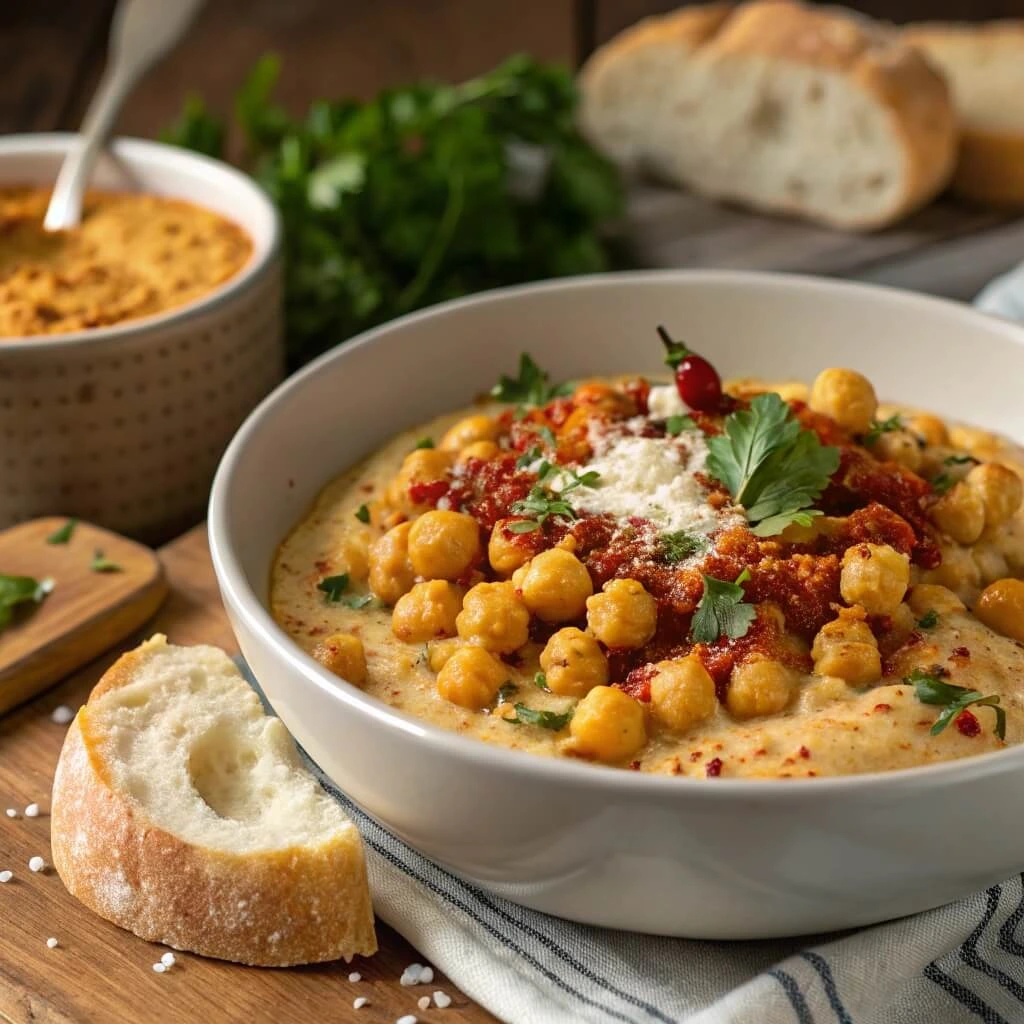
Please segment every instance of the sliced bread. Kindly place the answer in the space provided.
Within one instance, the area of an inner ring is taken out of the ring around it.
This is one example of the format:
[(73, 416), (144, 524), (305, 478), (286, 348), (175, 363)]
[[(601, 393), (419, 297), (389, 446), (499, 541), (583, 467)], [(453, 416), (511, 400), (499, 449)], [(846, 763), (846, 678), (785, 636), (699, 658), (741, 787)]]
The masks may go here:
[(376, 943), (362, 844), (357, 830), (304, 767), (283, 723), (267, 714), (226, 653), (209, 646), (175, 647), (159, 634), (121, 658), (106, 673), (69, 729), (57, 768), (52, 797), (52, 849), (54, 864), (67, 889), (94, 912), (143, 938), (209, 956), (255, 965), (285, 966), (375, 953)]
[(990, 205), (1024, 206), (1024, 21), (1006, 20), (973, 25), (932, 23), (912, 26), (905, 31), (904, 40), (917, 47), (944, 73), (950, 83), (961, 122), (960, 156), (953, 178), (953, 189), (969, 199)]
[(754, 0), (734, 8), (724, 3), (690, 8), (641, 22), (596, 51), (581, 72), (581, 126), (593, 143), (619, 163), (719, 199), (733, 200), (762, 210), (789, 213), (846, 229), (873, 229), (892, 222), (928, 201), (945, 185), (952, 171), (956, 147), (956, 120), (946, 84), (924, 58), (890, 29), (840, 8), (817, 8), (789, 0)]

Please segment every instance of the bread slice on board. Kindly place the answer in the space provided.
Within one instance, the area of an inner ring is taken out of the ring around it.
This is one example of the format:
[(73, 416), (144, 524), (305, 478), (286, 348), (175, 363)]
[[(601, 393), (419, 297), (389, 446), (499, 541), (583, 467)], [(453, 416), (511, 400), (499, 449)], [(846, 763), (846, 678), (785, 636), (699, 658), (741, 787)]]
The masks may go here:
[(581, 71), (581, 127), (594, 144), (622, 165), (695, 190), (710, 197), (735, 201), (763, 210), (793, 214), (845, 229), (874, 229), (893, 222), (933, 198), (949, 180), (955, 157), (957, 124), (949, 93), (943, 78), (893, 30), (839, 8), (809, 6), (790, 0), (754, 0), (739, 6), (716, 4), (688, 8), (640, 22), (597, 50)]
[(67, 889), (94, 912), (143, 938), (209, 956), (255, 965), (283, 966), (373, 954), (377, 949), (361, 839), (355, 827), (303, 766), (283, 723), (267, 714), (226, 653), (209, 646), (174, 647), (159, 634), (119, 659), (105, 674), (69, 729), (57, 768), (52, 798), (51, 835), (53, 862)]
[(920, 49), (948, 78), (961, 121), (960, 157), (953, 178), (953, 190), (969, 199), (986, 204), (1024, 207), (1024, 21), (1006, 20), (975, 25), (934, 23), (911, 26), (904, 32), (904, 40)]

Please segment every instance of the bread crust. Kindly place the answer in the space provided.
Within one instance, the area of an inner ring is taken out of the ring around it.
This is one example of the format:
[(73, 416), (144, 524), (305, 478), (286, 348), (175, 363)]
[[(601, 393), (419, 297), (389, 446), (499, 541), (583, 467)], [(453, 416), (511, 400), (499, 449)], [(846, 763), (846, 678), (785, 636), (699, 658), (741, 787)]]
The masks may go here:
[[(285, 966), (372, 955), (377, 948), (362, 845), (354, 824), (332, 835), (319, 845), (241, 854), (197, 847), (156, 826), (132, 797), (111, 787), (111, 775), (91, 734), (90, 703), (82, 707), (67, 734), (57, 768), (52, 795), (51, 838), (53, 864), (69, 892), (97, 914), (147, 940), (212, 957), (258, 966)], [(89, 700), (131, 682), (140, 664), (153, 653), (152, 642), (121, 657), (102, 678)]]

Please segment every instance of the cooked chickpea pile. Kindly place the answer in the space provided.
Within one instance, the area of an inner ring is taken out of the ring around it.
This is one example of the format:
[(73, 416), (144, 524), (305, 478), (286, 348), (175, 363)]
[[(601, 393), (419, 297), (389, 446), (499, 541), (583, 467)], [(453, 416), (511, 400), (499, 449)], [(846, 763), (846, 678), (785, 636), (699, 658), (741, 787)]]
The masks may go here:
[[(854, 370), (826, 369), (805, 395), (808, 410), (834, 421), (843, 436), (898, 472), (915, 474), (933, 486), (920, 503), (942, 555), (941, 564), (924, 570), (881, 537), (848, 544), (839, 556), (838, 587), (830, 619), (803, 640), (787, 631), (783, 612), (776, 603), (762, 602), (758, 621), (771, 624), (790, 644), (777, 658), (752, 648), (736, 658), (718, 687), (699, 645), (685, 644), (686, 653), (649, 663), (643, 699), (630, 695), (613, 673), (616, 658), (645, 650), (659, 634), (659, 602), (638, 579), (619, 575), (597, 587), (571, 536), (538, 551), (534, 538), (509, 529), (515, 519), (500, 519), (488, 533), (471, 514), (437, 504), (429, 485), (456, 478), (467, 466), (507, 455), (507, 424), (484, 413), (469, 415), (447, 430), (437, 446), (412, 450), (379, 500), (368, 510), (368, 527), (352, 530), (339, 554), (349, 574), (391, 611), (391, 629), (400, 642), (427, 646), (426, 662), (440, 698), (468, 711), (510, 716), (510, 705), (502, 703), (505, 684), (539, 673), (545, 689), (573, 713), (555, 739), (563, 752), (614, 764), (630, 761), (658, 734), (678, 735), (725, 718), (740, 721), (792, 711), (803, 684), (815, 676), (860, 689), (879, 683), (884, 673), (879, 628), (911, 633), (919, 616), (964, 611), (966, 601), (989, 628), (1024, 644), (1024, 581), (1024, 538), (1010, 543), (1004, 535), (1020, 509), (1024, 492), (1018, 471), (997, 461), (999, 442), (992, 435), (950, 427), (926, 413), (881, 420), (872, 383)], [(557, 429), (565, 444), (578, 444), (592, 418), (636, 415), (631, 398), (608, 385), (590, 381), (575, 390), (572, 409)], [(325, 638), (313, 653), (325, 666), (356, 685), (365, 684), (368, 661), (358, 636), (338, 633)], [(810, 544), (846, 520), (823, 516), (784, 532), (783, 543)]]

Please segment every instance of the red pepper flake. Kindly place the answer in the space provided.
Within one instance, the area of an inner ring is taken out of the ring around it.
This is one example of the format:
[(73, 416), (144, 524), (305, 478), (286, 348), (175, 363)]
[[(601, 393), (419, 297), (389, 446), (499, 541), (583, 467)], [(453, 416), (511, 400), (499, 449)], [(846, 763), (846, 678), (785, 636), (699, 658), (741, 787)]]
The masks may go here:
[(753, 752), (753, 756), (757, 757), (766, 756), (767, 752), (766, 748), (759, 748)]
[(635, 760), (629, 763), (629, 769), (635, 771), (639, 771), (641, 766), (641, 762), (639, 760)]
[(417, 482), (410, 484), (408, 491), (410, 500), (416, 505), (427, 505), (436, 506), (437, 502), (449, 491), (450, 485), (447, 481), (441, 480)]
[(981, 727), (975, 715), (970, 710), (964, 710), (956, 718), (955, 723), (961, 734), (967, 737), (975, 737), (979, 735), (981, 731)]
[(886, 712), (891, 711), (891, 705), (887, 703), (879, 703), (874, 706), (874, 712)]
[(716, 757), (707, 762), (705, 766), (705, 772), (707, 777), (717, 777), (721, 774), (723, 763), (721, 759)]
[(970, 659), (970, 652), (968, 648), (963, 646), (958, 646), (951, 651), (950, 658), (961, 659)]
[(800, 757), (804, 759), (808, 759), (811, 757), (811, 753), (809, 749), (805, 746), (801, 746), (798, 753)]
[(700, 760), (703, 756), (703, 752), (700, 750), (696, 750), (690, 753), (690, 761), (694, 763)]

